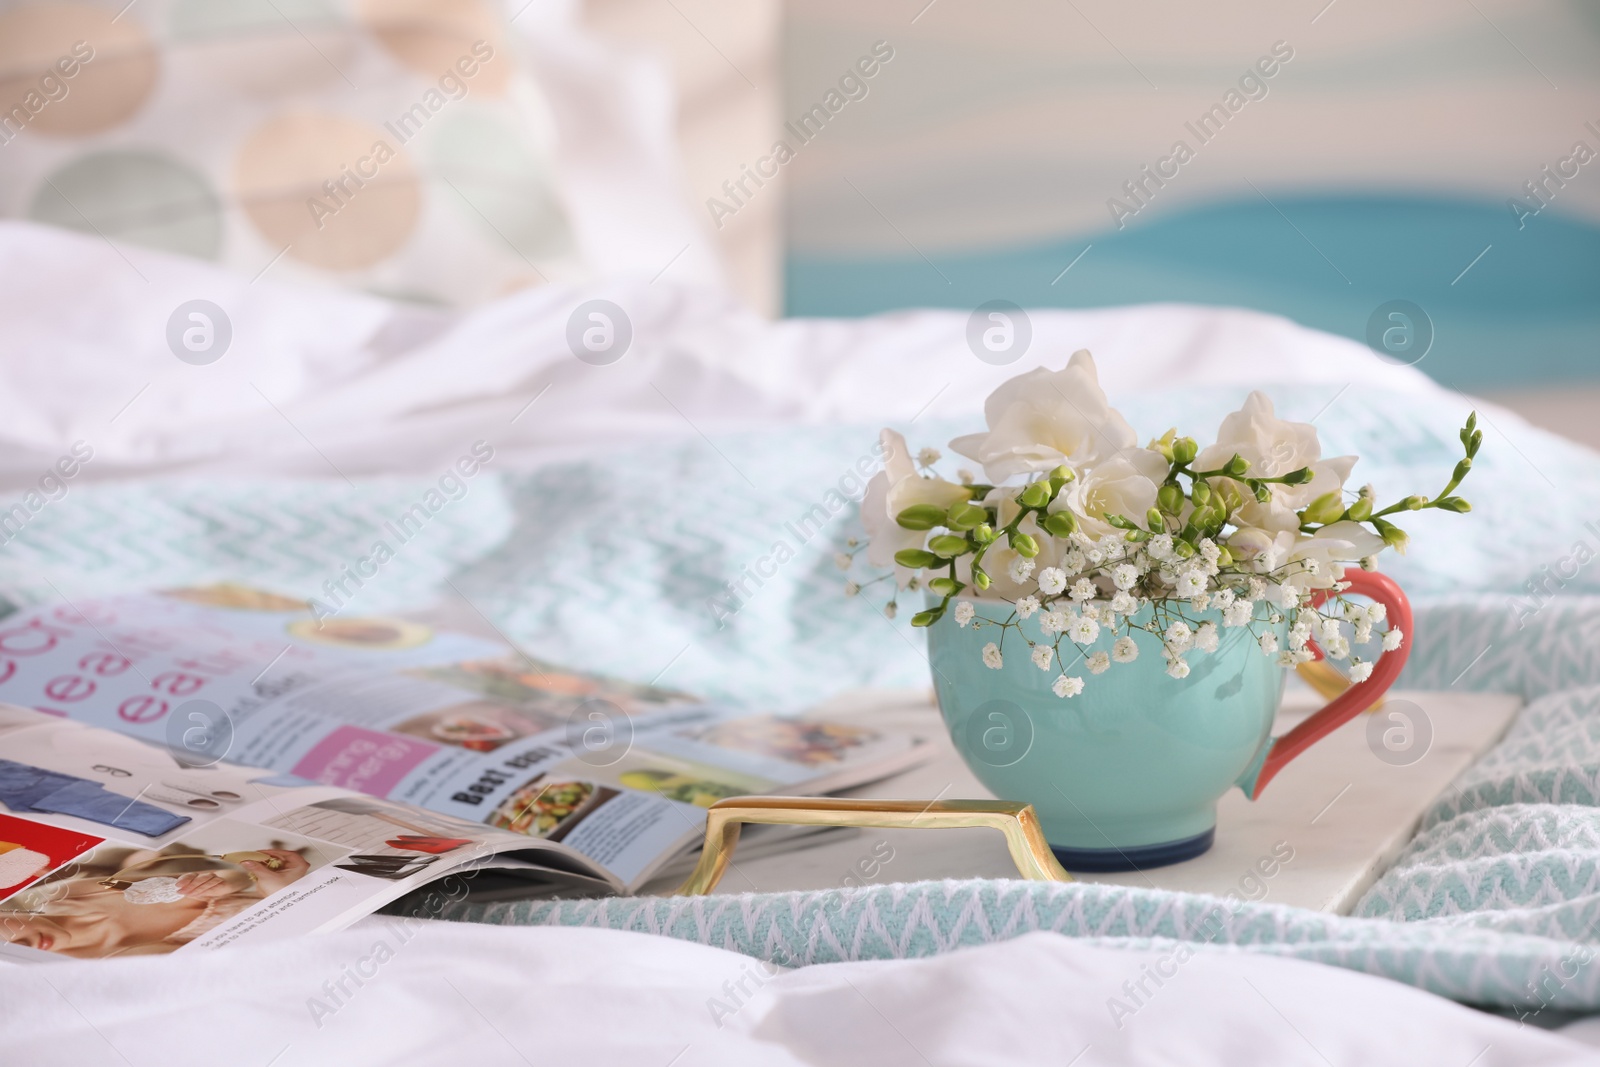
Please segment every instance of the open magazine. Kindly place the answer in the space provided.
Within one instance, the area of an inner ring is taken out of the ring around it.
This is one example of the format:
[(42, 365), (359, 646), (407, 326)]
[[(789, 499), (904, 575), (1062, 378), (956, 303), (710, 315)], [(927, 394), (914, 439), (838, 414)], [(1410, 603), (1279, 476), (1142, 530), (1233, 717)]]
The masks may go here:
[(418, 887), (444, 878), (461, 895), (504, 897), (632, 892), (701, 841), (706, 807), (723, 797), (766, 792), (813, 794), (860, 785), (918, 762), (930, 751), (924, 738), (802, 716), (740, 715), (677, 692), (578, 674), (536, 661), (499, 642), (399, 618), (317, 618), (299, 601), (235, 584), (108, 597), (18, 612), (0, 622), (0, 784), (0, 955), (36, 959), (153, 953), (339, 928)]

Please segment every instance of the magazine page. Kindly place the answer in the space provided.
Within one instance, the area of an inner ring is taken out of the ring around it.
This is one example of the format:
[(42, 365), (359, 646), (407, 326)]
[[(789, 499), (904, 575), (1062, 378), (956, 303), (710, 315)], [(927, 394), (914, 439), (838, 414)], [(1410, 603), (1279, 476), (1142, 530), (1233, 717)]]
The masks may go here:
[(836, 788), (872, 779), (920, 755), (918, 739), (857, 727), (770, 716), (740, 716), (674, 691), (580, 675), (524, 656), (502, 643), (398, 618), (328, 616), (295, 599), (230, 584), (104, 598), (22, 611), (0, 622), (0, 698), (169, 746), (257, 766), (565, 845), (605, 868), (624, 886), (635, 887), (703, 833), (705, 807), (723, 797), (760, 792), (808, 792), (808, 782)]
[[(0, 945), (0, 955), (19, 960), (152, 954), (339, 929), (410, 890), (455, 872), (497, 868), (530, 880), (543, 877), (536, 860), (555, 849), (518, 836), (349, 792), (221, 763), (194, 767), (145, 742), (0, 704)], [(471, 877), (448, 880), (441, 889), (459, 899), (473, 888)]]

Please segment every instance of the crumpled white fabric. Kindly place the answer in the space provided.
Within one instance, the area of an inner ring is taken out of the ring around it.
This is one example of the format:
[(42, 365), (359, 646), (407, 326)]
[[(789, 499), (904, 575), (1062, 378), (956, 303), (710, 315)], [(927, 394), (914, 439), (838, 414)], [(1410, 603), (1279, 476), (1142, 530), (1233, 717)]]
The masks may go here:
[[(184, 1065), (326, 1065), (595, 1064), (649, 1067), (892, 1067), (899, 1064), (1019, 1067), (1052, 1064), (1318, 1065), (1496, 1067), (1518, 1063), (1551, 1067), (1600, 1062), (1595, 1050), (1563, 1037), (1479, 1012), (1387, 980), (1293, 960), (1209, 948), (1180, 963), (1169, 950), (1139, 951), (1095, 947), (1045, 933), (926, 959), (819, 965), (786, 972), (732, 952), (643, 934), (572, 928), (512, 928), (424, 923), (404, 942), (394, 920), (378, 918), (342, 934), (152, 958), (17, 966), (0, 970), (0, 1042), (7, 1067), (117, 1063)], [(1113, 997), (1134, 1010), (1112, 1011)]]
[[(202, 263), (18, 222), (0, 223), (0, 314), (7, 348), (0, 362), (0, 490), (26, 487), (80, 439), (95, 450), (81, 479), (172, 473), (353, 477), (385, 472), (425, 473), (446, 464), (477, 439), (492, 443), (508, 464), (536, 462), (649, 438), (707, 435), (776, 425), (836, 421), (876, 423), (939, 415), (980, 416), (982, 398), (1002, 380), (1036, 365), (1061, 366), (1078, 347), (1094, 351), (1102, 382), (1112, 398), (1140, 389), (1229, 384), (1245, 389), (1277, 382), (1325, 382), (1332, 402), (1358, 403), (1362, 388), (1428, 392), (1439, 388), (1414, 369), (1385, 362), (1360, 344), (1250, 311), (1177, 305), (1031, 312), (1033, 340), (1025, 355), (1006, 367), (982, 363), (966, 345), (967, 313), (923, 310), (852, 320), (763, 320), (720, 289), (682, 286), (664, 278), (531, 289), (464, 315), (400, 306), (359, 294), (254, 281)], [(181, 362), (167, 346), (166, 323), (178, 305), (198, 297), (219, 305), (233, 324), (231, 348), (205, 367)], [(622, 358), (607, 366), (581, 362), (567, 344), (567, 322), (581, 303), (598, 297), (615, 302), (632, 323), (633, 342)]]

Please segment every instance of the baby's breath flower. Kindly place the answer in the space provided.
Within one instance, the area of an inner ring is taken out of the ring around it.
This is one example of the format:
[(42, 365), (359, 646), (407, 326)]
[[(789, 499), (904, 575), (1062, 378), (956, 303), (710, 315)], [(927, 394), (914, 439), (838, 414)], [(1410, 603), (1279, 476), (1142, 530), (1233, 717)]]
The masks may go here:
[(1340, 660), (1349, 658), (1351, 651), (1349, 643), (1341, 634), (1326, 640), (1323, 646), (1325, 654), (1332, 659)]
[(1072, 585), (1071, 598), (1076, 601), (1083, 601), (1092, 600), (1097, 594), (1097, 590), (1093, 582), (1086, 577), (1079, 579)]
[(1200, 595), (1206, 590), (1206, 577), (1202, 572), (1191, 568), (1180, 573), (1175, 588), (1176, 595), (1180, 598), (1190, 599)]
[(1190, 608), (1197, 613), (1206, 611), (1211, 606), (1211, 598), (1209, 594), (1203, 593), (1190, 599)]
[(1190, 667), (1186, 660), (1180, 655), (1169, 656), (1166, 673), (1176, 679), (1186, 678), (1190, 672)]
[(1359, 683), (1368, 680), (1373, 672), (1373, 663), (1361, 661), (1353, 661), (1350, 668), (1350, 678), (1352, 682)]
[(1052, 690), (1058, 697), (1066, 698), (1074, 697), (1083, 691), (1084, 683), (1081, 677), (1071, 677), (1063, 675), (1057, 677), (1052, 686)]
[(962, 601), (955, 606), (954, 617), (959, 626), (964, 628), (972, 621), (975, 615), (974, 605), (968, 601)]
[(1002, 655), (996, 643), (990, 641), (982, 650), (982, 658), (985, 665), (990, 669), (999, 670), (1003, 665)]
[(1139, 600), (1130, 593), (1125, 591), (1120, 591), (1114, 595), (1110, 603), (1110, 607), (1113, 612), (1124, 615), (1130, 615), (1139, 610)]
[(1387, 609), (1386, 605), (1380, 602), (1373, 602), (1366, 607), (1366, 615), (1368, 620), (1375, 624), (1383, 622), (1386, 618), (1387, 614)]
[(1212, 600), (1213, 605), (1219, 610), (1224, 611), (1234, 603), (1236, 595), (1235, 591), (1229, 587), (1225, 587), (1220, 589), (1213, 595)]
[(894, 619), (897, 614), (897, 602), (891, 601), (885, 605), (883, 613), (888, 619)]
[(1031, 657), (1032, 661), (1040, 670), (1049, 670), (1053, 659), (1054, 650), (1051, 646), (1043, 644), (1037, 644), (1033, 646)]
[(1151, 558), (1161, 562), (1169, 561), (1174, 558), (1174, 543), (1171, 534), (1162, 533), (1151, 538), (1147, 545), (1147, 551)]
[(1223, 614), (1224, 627), (1234, 628), (1246, 626), (1254, 616), (1254, 604), (1248, 600), (1237, 600), (1226, 608)]
[(853, 561), (851, 555), (845, 552), (839, 552), (834, 555), (833, 560), (837, 568), (843, 571), (849, 571)]
[(860, 587), (855, 581), (847, 581), (844, 585), (844, 592), (846, 596), (856, 596), (860, 591)]
[(1066, 588), (1067, 576), (1064, 571), (1056, 567), (1048, 567), (1039, 573), (1038, 582), (1039, 588), (1047, 595), (1058, 595)]
[(964, 468), (960, 468), (957, 472), (957, 479), (964, 485), (972, 485), (975, 481), (975, 475), (971, 470)]
[(1137, 582), (1139, 578), (1139, 571), (1132, 563), (1121, 563), (1114, 567), (1111, 572), (1112, 581), (1118, 590), (1130, 590)]
[(1279, 642), (1276, 634), (1269, 631), (1261, 635), (1259, 639), (1259, 645), (1262, 652), (1267, 655), (1275, 655), (1279, 650)]
[(1119, 663), (1133, 662), (1138, 656), (1138, 646), (1132, 637), (1125, 635), (1117, 639), (1113, 645), (1112, 652), (1112, 658)]
[(1061, 566), (1070, 575), (1075, 575), (1081, 573), (1087, 565), (1088, 561), (1082, 549), (1074, 547), (1063, 556)]
[(1087, 669), (1093, 674), (1097, 675), (1105, 672), (1111, 665), (1111, 659), (1108, 653), (1104, 651), (1099, 651), (1090, 655), (1085, 662)]
[(1393, 651), (1401, 647), (1404, 637), (1403, 631), (1397, 628), (1391, 628), (1384, 634), (1382, 646), (1385, 651)]
[(1194, 636), (1194, 647), (1201, 652), (1213, 653), (1218, 650), (1220, 643), (1219, 631), (1215, 623), (1210, 620), (1201, 624)]
[(919, 465), (925, 468), (931, 467), (938, 463), (943, 456), (937, 449), (930, 447), (923, 447), (917, 454), (917, 461)]
[(1181, 653), (1188, 650), (1193, 644), (1193, 632), (1186, 622), (1180, 619), (1172, 622), (1165, 631), (1164, 639), (1168, 648), (1174, 653)]
[(1095, 619), (1072, 616), (1066, 632), (1070, 640), (1080, 645), (1088, 645), (1093, 643), (1098, 639), (1100, 632), (1100, 625)]
[(1028, 595), (1016, 601), (1014, 606), (1019, 616), (1024, 619), (1029, 618), (1040, 609), (1040, 603), (1036, 596)]
[(1065, 632), (1069, 624), (1069, 618), (1067, 612), (1060, 610), (1050, 610), (1043, 612), (1040, 616), (1040, 627), (1042, 632), (1048, 635), (1052, 635)]
[(1007, 566), (1007, 572), (1012, 582), (1020, 584), (1026, 581), (1033, 572), (1035, 565), (1034, 560), (1024, 556), (1016, 555)]

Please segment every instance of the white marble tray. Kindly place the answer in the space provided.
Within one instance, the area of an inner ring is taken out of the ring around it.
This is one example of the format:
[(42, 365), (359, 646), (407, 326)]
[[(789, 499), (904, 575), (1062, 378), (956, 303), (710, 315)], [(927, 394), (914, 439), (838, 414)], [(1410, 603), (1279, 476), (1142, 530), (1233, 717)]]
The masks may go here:
[[(1426, 808), (1462, 770), (1498, 740), (1522, 703), (1510, 695), (1396, 692), (1389, 709), (1413, 720), (1412, 748), (1383, 761), (1368, 742), (1369, 715), (1360, 716), (1295, 760), (1252, 803), (1235, 789), (1221, 800), (1216, 844), (1205, 856), (1148, 872), (1074, 875), (1084, 881), (1240, 896), (1332, 912), (1346, 913), (1410, 838)], [(718, 894), (806, 889), (948, 877), (1016, 877), (999, 835), (986, 829), (837, 831), (796, 840), (790, 850), (739, 856), (717, 890)], [(847, 795), (917, 799), (986, 798), (990, 796), (955, 755), (927, 693), (863, 692), (840, 698), (825, 710), (836, 718), (917, 727), (936, 739), (939, 754), (930, 763)], [(1283, 733), (1320, 703), (1310, 691), (1292, 687), (1274, 732)], [(663, 876), (645, 891), (669, 892), (676, 881)], [(1373, 729), (1405, 728), (1401, 720), (1386, 716)], [(1420, 758), (1415, 758), (1425, 729), (1433, 735)]]

